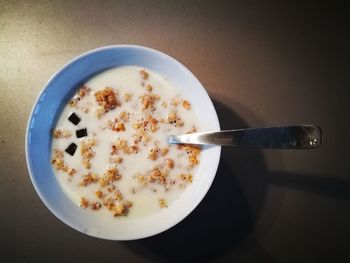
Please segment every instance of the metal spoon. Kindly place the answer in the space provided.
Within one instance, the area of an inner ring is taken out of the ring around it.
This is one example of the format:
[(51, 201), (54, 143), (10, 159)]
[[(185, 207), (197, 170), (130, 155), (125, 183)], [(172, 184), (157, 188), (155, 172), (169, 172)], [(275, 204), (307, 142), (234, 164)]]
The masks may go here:
[(244, 147), (261, 148), (290, 149), (311, 149), (318, 148), (322, 142), (322, 132), (320, 128), (314, 125), (299, 125), (295, 126), (285, 126), (261, 128), (238, 129), (234, 130), (227, 130), (216, 132), (207, 132), (195, 133), (180, 135), (172, 135), (168, 136), (168, 144), (186, 144), (209, 145), (238, 146)]

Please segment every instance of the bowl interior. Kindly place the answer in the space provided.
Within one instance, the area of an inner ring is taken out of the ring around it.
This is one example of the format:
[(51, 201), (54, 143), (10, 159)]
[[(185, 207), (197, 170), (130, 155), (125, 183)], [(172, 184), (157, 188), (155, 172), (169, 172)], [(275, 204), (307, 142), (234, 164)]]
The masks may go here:
[(106, 239), (121, 240), (127, 240), (147, 237), (161, 232), (176, 224), (189, 214), (200, 202), (208, 190), (215, 176), (220, 156), (220, 147), (208, 147), (203, 150), (201, 157), (201, 163), (195, 175), (195, 180), (175, 202), (165, 210), (148, 217), (132, 220), (116, 220), (112, 218), (103, 221), (95, 214), (89, 214), (71, 201), (62, 190), (53, 173), (50, 163), (51, 132), (63, 106), (72, 95), (75, 88), (93, 76), (104, 70), (114, 67), (128, 65), (135, 65), (151, 69), (166, 77), (180, 90), (184, 97), (189, 99), (198, 117), (203, 130), (212, 131), (220, 130), (218, 119), (212, 103), (207, 93), (200, 83), (188, 69), (172, 58), (158, 51), (143, 47), (126, 45), (128, 46), (110, 46), (94, 50), (77, 57), (59, 70), (49, 81), (40, 94), (34, 106), (28, 122), (26, 141), (26, 154), (28, 167), (33, 184), (40, 197), (47, 207), (61, 220), (75, 229), (90, 235)]

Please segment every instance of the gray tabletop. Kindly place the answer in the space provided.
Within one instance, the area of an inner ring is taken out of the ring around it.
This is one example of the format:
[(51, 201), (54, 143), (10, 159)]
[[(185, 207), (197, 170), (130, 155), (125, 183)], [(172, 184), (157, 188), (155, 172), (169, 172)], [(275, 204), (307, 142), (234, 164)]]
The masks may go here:
[[(67, 262), (104, 262), (193, 261), (282, 262), (344, 262), (350, 260), (350, 205), (349, 118), (348, 114), (349, 90), (349, 9), (340, 5), (299, 5), (293, 1), (278, 3), (259, 1), (246, 3), (189, 1), (0, 1), (0, 184), (1, 215), (0, 220), (0, 251), (8, 260), (25, 262), (30, 260)], [(36, 194), (29, 177), (24, 154), (24, 141), (27, 118), (38, 93), (53, 73), (69, 60), (85, 51), (110, 44), (138, 44), (161, 50), (182, 62), (197, 76), (213, 99), (223, 129), (268, 126), (279, 124), (316, 124), (322, 127), (325, 141), (320, 149), (307, 151), (255, 150), (223, 148), (221, 163), (214, 184), (205, 199), (189, 217), (172, 229), (154, 237), (136, 241), (120, 242), (102, 240), (84, 235), (68, 227), (51, 214)]]

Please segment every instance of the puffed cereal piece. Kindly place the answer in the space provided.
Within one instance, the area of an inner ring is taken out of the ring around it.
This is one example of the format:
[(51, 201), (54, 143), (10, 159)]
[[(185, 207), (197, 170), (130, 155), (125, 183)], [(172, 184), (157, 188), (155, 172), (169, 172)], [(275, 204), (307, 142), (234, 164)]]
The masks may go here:
[(73, 168), (69, 168), (67, 172), (70, 177), (71, 175), (71, 177), (75, 175), (76, 174), (76, 170)]
[(126, 121), (127, 123), (129, 119), (129, 115), (126, 111), (122, 111), (119, 115), (118, 117), (121, 121), (125, 123)]
[(139, 70), (141, 71), (139, 72), (141, 76), (141, 77), (143, 80), (147, 80), (149, 78), (149, 74), (145, 69), (141, 69), (143, 70)]
[(114, 120), (107, 120), (107, 128), (111, 129), (112, 131), (121, 132), (125, 131), (126, 130), (123, 122), (120, 121), (116, 118), (112, 119)]
[(148, 159), (152, 160), (153, 161), (157, 160), (159, 156), (160, 149), (157, 147), (153, 148), (151, 148), (149, 152)]
[(166, 159), (165, 160), (165, 164), (167, 168), (172, 169), (174, 168), (174, 164), (175, 164), (173, 159), (168, 158)]
[(84, 85), (85, 86), (81, 86), (76, 93), (72, 100), (70, 100), (69, 105), (72, 107), (76, 107), (79, 101), (81, 101), (85, 96), (89, 94), (90, 90), (90, 88)]
[(81, 86), (78, 91), (77, 94), (78, 95), (82, 98), (89, 94), (90, 90), (90, 88), (84, 85), (85, 86)]
[(193, 179), (193, 178), (192, 174), (180, 174), (180, 176), (179, 176), (181, 180), (186, 181), (184, 182), (192, 183)]
[(120, 191), (118, 189), (115, 194), (115, 200), (119, 201), (123, 200), (123, 197)]
[(109, 197), (110, 198), (105, 199), (103, 203), (104, 206), (110, 211), (112, 211), (115, 207), (115, 203), (113, 198)]
[(95, 196), (96, 194), (97, 198), (102, 199), (104, 194), (102, 193), (104, 192), (98, 189), (95, 190)]
[(85, 208), (87, 208), (89, 206), (89, 202), (88, 199), (84, 198), (86, 197), (81, 197), (80, 202), (80, 207)]
[(185, 99), (182, 103), (182, 105), (185, 109), (190, 110), (191, 106), (191, 104), (186, 100)]
[(167, 208), (168, 207), (166, 202), (165, 199), (159, 199), (159, 204), (161, 208)]
[(98, 210), (102, 207), (101, 203), (95, 201), (95, 203), (94, 201), (91, 205), (91, 208), (94, 210)]
[(122, 203), (118, 203), (117, 206), (116, 204), (113, 210), (113, 216), (120, 216), (125, 215), (127, 210), (127, 206), (126, 205)]

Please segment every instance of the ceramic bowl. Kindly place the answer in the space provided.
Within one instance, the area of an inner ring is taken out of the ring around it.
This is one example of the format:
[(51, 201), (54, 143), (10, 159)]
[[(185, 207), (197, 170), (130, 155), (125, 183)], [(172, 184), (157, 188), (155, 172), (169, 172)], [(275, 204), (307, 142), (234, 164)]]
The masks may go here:
[(112, 217), (106, 222), (99, 217), (92, 216), (70, 200), (61, 187), (54, 175), (50, 162), (50, 149), (52, 141), (51, 132), (63, 107), (72, 95), (77, 85), (87, 80), (92, 76), (104, 70), (114, 67), (129, 65), (141, 66), (152, 70), (164, 76), (174, 84), (186, 98), (190, 100), (193, 108), (198, 117), (203, 131), (219, 131), (220, 127), (217, 115), (212, 103), (206, 91), (194, 75), (184, 66), (173, 58), (159, 51), (145, 47), (130, 45), (116, 45), (99, 48), (80, 55), (69, 62), (54, 74), (42, 90), (34, 105), (28, 121), (25, 146), (27, 165), (32, 182), (38, 194), (43, 202), (52, 213), (63, 222), (75, 229), (89, 235), (110, 240), (127, 240), (138, 239), (154, 235), (164, 231), (177, 224), (192, 212), (204, 197), (209, 189), (215, 176), (219, 162), (221, 149), (219, 146), (204, 148), (201, 155), (201, 161), (197, 171), (194, 175), (195, 179), (186, 189), (182, 195), (167, 208), (157, 213), (143, 218), (126, 220), (120, 220)]

